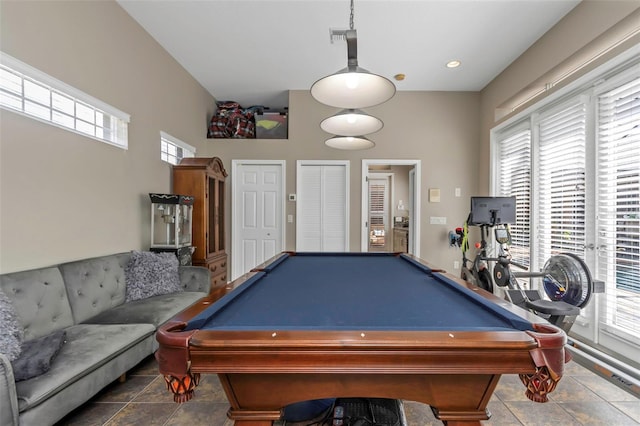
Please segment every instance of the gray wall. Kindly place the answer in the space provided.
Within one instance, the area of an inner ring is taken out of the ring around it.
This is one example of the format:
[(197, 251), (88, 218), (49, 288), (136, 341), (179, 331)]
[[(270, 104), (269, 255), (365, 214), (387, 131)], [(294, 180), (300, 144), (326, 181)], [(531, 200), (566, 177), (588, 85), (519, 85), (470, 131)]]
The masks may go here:
[[(386, 123), (384, 129), (371, 137), (378, 145), (371, 150), (354, 152), (334, 150), (323, 145), (326, 134), (319, 129), (319, 122), (335, 111), (314, 101), (307, 91), (291, 91), (289, 140), (207, 140), (204, 135), (216, 101), (113, 1), (4, 1), (0, 2), (0, 49), (27, 63), (130, 114), (129, 151), (119, 149), (0, 109), (0, 272), (4, 273), (115, 252), (149, 247), (149, 192), (170, 192), (170, 167), (158, 159), (160, 129), (196, 147), (200, 156), (219, 156), (230, 173), (232, 159), (283, 159), (287, 161), (286, 194), (295, 192), (295, 159), (347, 159), (351, 161), (350, 249), (359, 251), (361, 171), (361, 159), (419, 159), (422, 163), (422, 210), (421, 255), (431, 262), (449, 269), (460, 253), (448, 247), (446, 233), (466, 219), (469, 196), (488, 191), (488, 134), (498, 105), (604, 30), (632, 12), (637, 2), (608, 2), (604, 13), (600, 2), (583, 2), (481, 93), (399, 92), (390, 102), (368, 110)], [(286, 224), (286, 249), (295, 249), (295, 224)], [(441, 203), (428, 203), (428, 188), (441, 188)], [(428, 225), (429, 216), (447, 216), (448, 225)], [(230, 220), (226, 222), (227, 248), (231, 245)], [(231, 190), (228, 184), (226, 207), (229, 219)], [(287, 214), (295, 214), (295, 204), (287, 202)], [(461, 198), (453, 197), (456, 186), (462, 189)]]

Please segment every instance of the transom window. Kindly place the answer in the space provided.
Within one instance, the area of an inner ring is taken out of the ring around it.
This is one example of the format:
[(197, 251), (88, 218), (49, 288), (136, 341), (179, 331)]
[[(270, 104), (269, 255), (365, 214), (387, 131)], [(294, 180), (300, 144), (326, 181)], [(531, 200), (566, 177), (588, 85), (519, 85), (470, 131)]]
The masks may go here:
[(126, 149), (128, 145), (128, 124), (130, 120), (129, 115), (22, 62), (0, 51), (0, 107), (4, 108), (59, 127)]

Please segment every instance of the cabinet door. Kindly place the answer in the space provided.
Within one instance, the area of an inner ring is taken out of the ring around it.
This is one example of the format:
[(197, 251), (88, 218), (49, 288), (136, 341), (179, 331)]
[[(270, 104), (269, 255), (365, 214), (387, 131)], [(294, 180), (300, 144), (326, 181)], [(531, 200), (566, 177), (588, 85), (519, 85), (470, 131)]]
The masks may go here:
[(208, 253), (208, 257), (213, 256), (225, 250), (224, 221), (224, 181), (220, 180), (213, 176), (208, 176), (207, 190), (208, 204), (208, 209), (207, 218), (209, 227), (207, 247)]

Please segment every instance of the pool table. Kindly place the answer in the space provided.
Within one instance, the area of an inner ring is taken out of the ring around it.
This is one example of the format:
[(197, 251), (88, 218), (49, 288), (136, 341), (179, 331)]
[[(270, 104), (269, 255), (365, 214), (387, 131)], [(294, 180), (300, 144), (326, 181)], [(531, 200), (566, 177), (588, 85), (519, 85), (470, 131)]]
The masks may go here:
[(232, 283), (230, 292), (218, 300), (203, 298), (161, 327), (157, 333), (159, 370), (178, 403), (190, 399), (202, 373), (214, 373), (218, 375), (230, 404), (228, 415), (237, 425), (265, 426), (280, 418), (283, 407), (294, 402), (331, 397), (372, 397), (411, 400), (429, 404), (436, 417), (448, 425), (476, 425), (491, 416), (486, 407), (502, 374), (520, 374), (528, 398), (543, 403), (561, 378), (569, 354), (565, 350), (566, 336), (563, 331), (539, 318), (410, 255), (395, 253), (328, 253), (284, 252)]

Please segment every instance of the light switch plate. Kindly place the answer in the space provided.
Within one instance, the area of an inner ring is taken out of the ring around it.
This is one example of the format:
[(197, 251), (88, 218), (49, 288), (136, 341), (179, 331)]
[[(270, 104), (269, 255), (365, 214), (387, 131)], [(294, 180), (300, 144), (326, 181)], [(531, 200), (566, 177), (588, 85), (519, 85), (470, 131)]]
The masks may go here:
[(446, 217), (432, 217), (434, 216), (430, 217), (430, 224), (446, 225), (447, 221)]
[(430, 189), (429, 190), (429, 201), (432, 202), (440, 202), (440, 189), (438, 188), (432, 188)]

